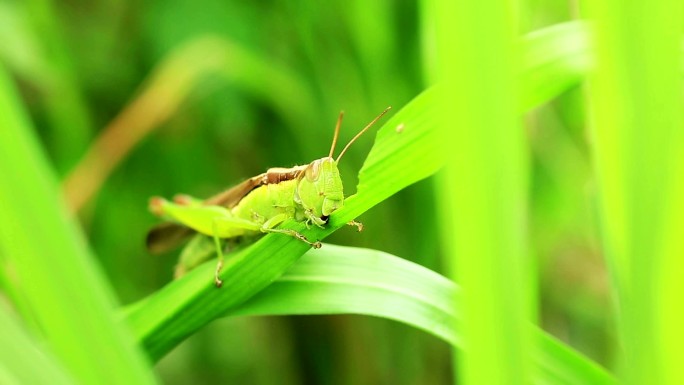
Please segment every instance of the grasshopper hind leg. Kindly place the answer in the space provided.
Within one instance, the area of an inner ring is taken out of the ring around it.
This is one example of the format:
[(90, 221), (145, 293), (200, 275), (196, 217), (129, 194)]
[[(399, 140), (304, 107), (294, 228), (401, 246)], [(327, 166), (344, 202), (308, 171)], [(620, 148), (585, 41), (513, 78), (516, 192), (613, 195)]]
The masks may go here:
[[(237, 248), (239, 248), (241, 243), (244, 239), (241, 237), (232, 238), (223, 240), (217, 237), (212, 236), (213, 241), (215, 245), (215, 250), (218, 257), (215, 269), (214, 276), (214, 282), (216, 287), (219, 288), (222, 286), (223, 282), (219, 276), (222, 270), (224, 263), (225, 254), (229, 254)], [(215, 243), (218, 238), (218, 244)]]
[[(219, 223), (219, 220), (214, 220), (213, 226), (214, 230), (214, 235), (212, 236), (218, 258), (214, 274), (214, 282), (216, 287), (219, 288), (223, 286), (223, 282), (219, 276), (224, 264), (224, 248), (218, 235), (217, 227)], [(230, 251), (232, 249), (236, 246), (236, 241), (233, 237), (229, 239), (226, 239), (225, 245), (226, 251)]]
[(227, 243), (229, 246), (234, 239), (244, 234), (244, 231), (234, 231), (238, 229), (249, 231), (259, 231), (259, 225), (257, 224), (242, 220), (241, 219), (227, 216), (222, 216), (220, 217), (214, 217), (212, 224), (212, 235), (211, 236), (214, 240), (214, 242), (218, 259), (214, 275), (214, 282), (217, 288), (221, 287), (223, 282), (219, 276), (224, 264), (224, 254), (221, 245), (221, 237), (227, 239)]

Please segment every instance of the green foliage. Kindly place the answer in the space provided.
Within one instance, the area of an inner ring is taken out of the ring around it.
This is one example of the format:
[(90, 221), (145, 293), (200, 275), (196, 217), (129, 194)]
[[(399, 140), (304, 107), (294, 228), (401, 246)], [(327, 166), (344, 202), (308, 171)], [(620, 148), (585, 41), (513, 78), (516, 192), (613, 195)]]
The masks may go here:
[[(401, 4), (388, 1), (242, 3), (217, 0), (65, 3), (0, 1), (0, 176), (0, 346), (0, 383), (154, 383), (149, 357), (164, 383), (345, 384), (449, 383), (454, 375), (491, 382), (504, 372), (510, 381), (556, 384), (615, 383), (616, 361), (632, 383), (682, 383), (675, 363), (680, 339), (681, 248), (682, 184), (680, 96), (680, 6), (673, 1), (648, 10), (603, 0), (590, 9), (599, 29), (594, 42), (585, 23), (573, 19), (566, 3), (525, 1), (516, 19), (529, 34), (515, 40), (511, 14), (501, 4), (469, 3), (456, 12), (446, 0)], [(175, 252), (158, 259), (147, 256), (143, 234), (157, 221), (146, 209), (148, 197), (182, 192), (203, 198), (270, 167), (303, 164), (326, 155), (338, 111), (346, 110), (341, 143), (389, 104), (395, 107), (375, 136), (362, 137), (339, 164), (348, 198), (324, 230), (287, 221), (284, 226), (329, 243), (312, 252), (301, 242), (273, 233), (228, 256), (221, 290), (213, 286), (214, 261), (202, 264), (179, 280), (171, 281)], [(596, 129), (588, 140), (581, 82), (592, 72), (591, 110)], [(479, 361), (453, 366), (450, 348), (478, 355)], [(352, 218), (365, 223), (364, 233), (341, 229)], [(56, 175), (61, 176), (66, 205), (60, 201)], [(433, 178), (446, 162), (448, 168), (437, 184)], [(75, 209), (80, 230), (64, 207)]]
[[(437, 1), (437, 14), (435, 21), (439, 51), (440, 107), (454, 112), (453, 116), (441, 114), (440, 128), (446, 160), (437, 185), (438, 208), (441, 214), (440, 228), (450, 275), (462, 288), (464, 294), (462, 303), (463, 313), (462, 329), (467, 348), (456, 356), (459, 384), (523, 385), (532, 382), (533, 372), (530, 361), (532, 346), (529, 324), (536, 316), (536, 295), (532, 285), (533, 265), (529, 260), (526, 220), (529, 173), (527, 143), (519, 112), (521, 84), (518, 71), (517, 16), (513, 2), (478, 1), (466, 2)], [(467, 56), (460, 55), (461, 50), (468, 52)]]
[[(460, 329), (463, 294), (459, 287), (436, 273), (404, 260), (379, 251), (335, 246), (326, 244), (324, 248), (310, 251), (280, 278), (266, 289), (235, 309), (230, 309), (226, 315), (237, 315), (338, 314), (342, 313), (372, 315), (403, 322), (423, 330), (458, 347), (463, 349), (463, 337)], [(585, 383), (598, 384), (611, 384), (615, 382), (606, 371), (539, 330), (534, 330), (538, 351), (532, 354), (536, 376), (534, 383), (575, 384)]]
[[(73, 377), (84, 383), (153, 383), (152, 375), (146, 368), (143, 358), (122, 326), (115, 322), (111, 289), (95, 266), (81, 236), (57, 199), (59, 195), (55, 181), (43, 156), (39, 151), (23, 110), (6, 73), (0, 66), (0, 125), (4, 126), (0, 134), (0, 169), (4, 182), (0, 191), (0, 260), (2, 264), (4, 289), (34, 333), (46, 341), (51, 352), (55, 354)], [(32, 346), (27, 344), (22, 348), (30, 350)], [(17, 366), (9, 371), (21, 371)], [(26, 365), (20, 361), (16, 364)]]
[[(0, 306), (0, 344), (4, 347), (0, 351), (0, 380), (3, 384), (24, 383), (34, 383), (38, 384), (49, 383), (57, 385), (74, 383), (73, 379), (68, 376), (55, 358), (21, 326), (19, 320), (15, 319), (6, 308)], [(37, 365), (42, 370), (34, 370)]]
[(635, 384), (651, 383), (676, 384), (684, 381), (684, 376), (677, 363), (680, 350), (682, 313), (678, 309), (680, 301), (676, 298), (684, 289), (680, 274), (684, 268), (681, 231), (684, 227), (684, 208), (681, 202), (683, 164), (681, 151), (684, 141), (681, 101), (681, 61), (682, 3), (677, 1), (665, 1), (646, 9), (633, 4), (626, 5), (614, 1), (592, 4), (588, 11), (596, 20), (596, 72), (591, 75), (590, 99), (593, 115), (597, 182), (599, 186), (599, 213), (606, 257), (611, 268), (612, 283), (619, 297), (618, 331), (624, 344), (622, 375), (626, 383)]

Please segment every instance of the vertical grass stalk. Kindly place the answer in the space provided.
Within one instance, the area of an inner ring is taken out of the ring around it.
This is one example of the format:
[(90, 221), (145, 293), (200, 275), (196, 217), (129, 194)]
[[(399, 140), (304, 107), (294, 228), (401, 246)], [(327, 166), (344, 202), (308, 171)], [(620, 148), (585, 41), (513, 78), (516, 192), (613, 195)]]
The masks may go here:
[(684, 266), (681, 232), (684, 227), (684, 211), (681, 176), (684, 172), (681, 152), (684, 145), (682, 130), (682, 105), (680, 45), (683, 7), (681, 1), (629, 2), (614, 0), (588, 2), (590, 14), (595, 20), (597, 68), (591, 79), (590, 100), (593, 116), (594, 155), (599, 187), (600, 212), (604, 249), (609, 263), (619, 306), (618, 327), (624, 352), (621, 363), (622, 375), (627, 384), (684, 384), (684, 374), (677, 366), (677, 357), (681, 357), (682, 315), (676, 309), (681, 308), (681, 298), (675, 297), (684, 291), (684, 282), (681, 278)]
[(463, 289), (463, 326), (465, 350), (457, 359), (460, 384), (528, 384), (530, 377), (530, 345), (529, 326), (531, 306), (525, 242), (525, 231), (527, 171), (524, 137), (518, 114), (519, 92), (517, 77), (519, 60), (516, 51), (517, 31), (513, 2), (487, 1), (445, 1), (437, 1), (434, 14), (437, 27), (438, 65), (442, 91), (440, 114), (443, 130), (443, 152), (447, 155), (446, 168), (441, 176), (439, 189), (445, 250), (452, 266), (452, 274)]

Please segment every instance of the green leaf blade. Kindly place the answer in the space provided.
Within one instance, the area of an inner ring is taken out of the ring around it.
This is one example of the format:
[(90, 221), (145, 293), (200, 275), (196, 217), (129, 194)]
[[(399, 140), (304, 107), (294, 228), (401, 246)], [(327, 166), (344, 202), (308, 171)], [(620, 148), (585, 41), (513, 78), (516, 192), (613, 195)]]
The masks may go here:
[[(75, 384), (74, 380), (52, 355), (45, 351), (44, 347), (33, 338), (28, 331), (23, 328), (18, 319), (5, 308), (0, 305), (0, 346), (4, 346), (0, 351), (0, 384), (49, 384), (60, 385)], [(41, 370), (36, 370), (37, 366)]]
[(146, 384), (155, 382), (140, 351), (136, 348), (126, 330), (114, 320), (114, 296), (94, 262), (81, 235), (59, 200), (57, 183), (39, 149), (12, 83), (4, 68), (0, 67), (0, 139), (0, 174), (4, 177), (0, 188), (0, 257), (3, 279), (8, 293), (26, 321), (49, 345), (55, 355), (74, 378), (85, 384), (128, 383)]
[(440, 221), (442, 244), (451, 278), (460, 284), (464, 293), (462, 304), (462, 332), (466, 345), (455, 354), (458, 384), (529, 384), (532, 376), (531, 363), (533, 344), (529, 326), (535, 312), (531, 267), (527, 246), (527, 185), (529, 172), (527, 144), (520, 116), (522, 86), (519, 74), (518, 15), (512, 2), (481, 1), (473, 2), (435, 1), (437, 13), (435, 18), (441, 87), (438, 116), (441, 145), (434, 149), (445, 153), (445, 166), (438, 176), (436, 192)]
[[(459, 348), (463, 347), (462, 331), (460, 325), (462, 302), (462, 293), (459, 287), (439, 274), (411, 262), (380, 251), (331, 245), (325, 244), (322, 249), (309, 251), (280, 278), (270, 286), (243, 304), (226, 312), (226, 316), (341, 314), (359, 314), (386, 318), (413, 326), (437, 337)], [(533, 354), (533, 362), (536, 367), (533, 384), (614, 384), (615, 380), (603, 369), (535, 327), (533, 334), (538, 347)]]
[(599, 218), (603, 237), (602, 242), (618, 304), (617, 330), (624, 348), (620, 364), (625, 383), (684, 384), (684, 373), (678, 368), (682, 353), (681, 342), (683, 338), (681, 304), (684, 245), (680, 240), (684, 223), (683, 184), (684, 162), (680, 151), (684, 146), (681, 72), (682, 64), (681, 45), (682, 5), (681, 1), (660, 1), (644, 6), (640, 3), (604, 0), (592, 2), (587, 9), (595, 24), (596, 70), (590, 74), (590, 103), (592, 115), (594, 148), (593, 154), (599, 191)]

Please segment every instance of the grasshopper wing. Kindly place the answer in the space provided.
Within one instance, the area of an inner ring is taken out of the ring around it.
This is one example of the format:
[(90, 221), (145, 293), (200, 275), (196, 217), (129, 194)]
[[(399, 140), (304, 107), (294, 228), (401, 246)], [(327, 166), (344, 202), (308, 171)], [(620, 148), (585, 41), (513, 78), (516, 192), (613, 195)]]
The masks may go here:
[(266, 172), (257, 176), (248, 179), (239, 184), (217, 194), (207, 199), (203, 203), (206, 205), (216, 205), (231, 208), (235, 206), (250, 192), (254, 189), (267, 183), (265, 178)]
[(197, 232), (191, 229), (172, 222), (165, 222), (153, 227), (148, 233), (146, 237), (146, 246), (148, 251), (152, 254), (160, 254), (164, 252), (169, 251), (177, 247)]

